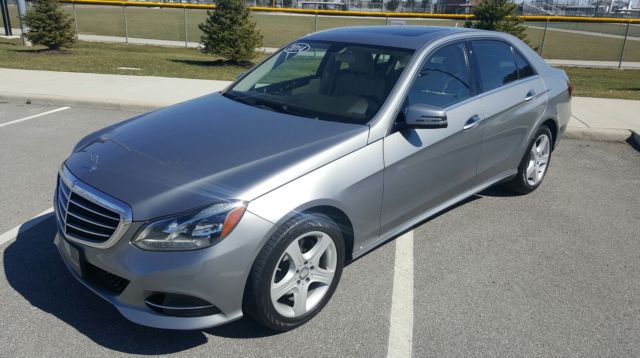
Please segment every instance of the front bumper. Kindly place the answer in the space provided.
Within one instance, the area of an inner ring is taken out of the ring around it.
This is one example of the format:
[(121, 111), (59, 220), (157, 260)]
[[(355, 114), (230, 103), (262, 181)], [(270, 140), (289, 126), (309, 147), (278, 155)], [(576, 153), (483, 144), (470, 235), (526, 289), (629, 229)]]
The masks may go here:
[[(115, 306), (124, 317), (136, 323), (152, 327), (170, 329), (202, 329), (222, 324), (242, 317), (242, 302), (245, 284), (255, 258), (273, 228), (273, 224), (249, 212), (245, 212), (241, 221), (232, 233), (218, 244), (202, 250), (175, 252), (159, 252), (142, 250), (131, 244), (131, 239), (143, 223), (133, 223), (126, 234), (112, 247), (103, 249), (74, 244), (71, 246), (78, 250), (78, 255), (74, 257), (68, 248), (69, 244), (59, 232), (54, 240), (62, 258), (70, 272), (81, 282), (95, 293)], [(219, 309), (219, 313), (207, 316), (191, 317), (178, 317), (159, 313), (151, 309), (144, 301), (155, 293), (165, 293), (190, 296), (205, 300)], [(121, 292), (108, 289), (90, 280), (84, 267), (92, 266), (129, 281)]]

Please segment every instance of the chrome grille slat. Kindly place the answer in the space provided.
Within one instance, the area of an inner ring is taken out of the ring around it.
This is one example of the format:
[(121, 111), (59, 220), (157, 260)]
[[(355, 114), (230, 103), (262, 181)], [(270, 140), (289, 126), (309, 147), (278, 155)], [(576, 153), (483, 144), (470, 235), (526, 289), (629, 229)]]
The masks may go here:
[(91, 230), (74, 225), (68, 222), (67, 221), (66, 226), (79, 231), (89, 234), (102, 237), (109, 238), (111, 235), (100, 233), (96, 231)]
[(108, 229), (115, 230), (117, 227), (117, 225), (113, 226), (114, 225), (107, 225), (88, 218), (81, 215), (77, 213), (69, 212), (68, 211), (68, 215), (72, 216), (80, 220), (82, 220), (91, 224), (97, 226)]
[(78, 202), (73, 200), (73, 198), (71, 198), (70, 197), (69, 202), (72, 203), (85, 210), (93, 213), (94, 214), (102, 216), (108, 218), (112, 220), (118, 220), (121, 218), (117, 217), (109, 216), (92, 209)]
[(61, 189), (60, 191), (68, 201), (70, 194), (69, 190), (61, 179), (59, 179), (59, 188)]
[(62, 233), (68, 240), (89, 246), (100, 248), (106, 248), (112, 246), (124, 233), (131, 223), (131, 211), (126, 204), (105, 195), (78, 180), (64, 165), (60, 170), (55, 198), (58, 224)]

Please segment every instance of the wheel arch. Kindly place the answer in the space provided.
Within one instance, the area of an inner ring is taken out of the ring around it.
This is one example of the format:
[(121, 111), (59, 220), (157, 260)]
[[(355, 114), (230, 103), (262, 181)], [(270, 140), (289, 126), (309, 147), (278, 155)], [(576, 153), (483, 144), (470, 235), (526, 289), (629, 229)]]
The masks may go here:
[(555, 148), (558, 141), (558, 137), (559, 129), (556, 119), (552, 118), (548, 118), (542, 122), (540, 126), (547, 126), (551, 132), (552, 136), (552, 145), (551, 150), (553, 151)]
[(309, 208), (302, 212), (302, 214), (321, 214), (327, 216), (335, 222), (342, 233), (345, 246), (345, 264), (352, 260), (354, 241), (354, 232), (352, 223), (347, 214), (337, 207), (328, 205), (321, 205)]
[(345, 246), (345, 264), (351, 261), (353, 257), (353, 251), (355, 240), (355, 232), (353, 224), (349, 216), (344, 209), (340, 208), (339, 202), (322, 200), (306, 204), (293, 210), (292, 210), (275, 222), (272, 229), (266, 237), (270, 237), (283, 225), (292, 218), (307, 214), (321, 214), (327, 216), (335, 222), (342, 233)]

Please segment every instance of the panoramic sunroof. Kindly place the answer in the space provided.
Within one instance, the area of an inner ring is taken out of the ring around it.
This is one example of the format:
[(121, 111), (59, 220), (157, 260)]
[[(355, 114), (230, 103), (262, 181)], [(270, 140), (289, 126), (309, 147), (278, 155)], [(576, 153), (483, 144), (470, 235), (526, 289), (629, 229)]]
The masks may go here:
[(366, 28), (368, 27), (362, 27), (359, 31), (370, 33), (390, 34), (399, 36), (414, 37), (445, 30), (445, 28), (428, 27), (410, 26), (395, 26), (377, 27)]

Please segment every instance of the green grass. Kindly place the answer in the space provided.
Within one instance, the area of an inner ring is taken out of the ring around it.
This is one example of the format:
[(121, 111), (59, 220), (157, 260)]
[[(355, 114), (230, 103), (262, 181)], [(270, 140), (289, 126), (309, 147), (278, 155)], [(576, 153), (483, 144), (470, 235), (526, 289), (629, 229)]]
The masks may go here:
[[(246, 71), (246, 67), (226, 64), (215, 57), (203, 54), (193, 49), (132, 45), (79, 42), (75, 48), (69, 51), (51, 53), (38, 48), (23, 48), (17, 40), (0, 40), (0, 67), (20, 69), (116, 74), (121, 74), (223, 80), (234, 80), (239, 73)], [(117, 67), (127, 67), (138, 68), (141, 70), (122, 70)]]
[[(17, 40), (0, 40), (0, 67), (22, 69), (136, 75), (222, 80), (232, 80), (240, 73), (246, 71), (246, 67), (227, 65), (212, 56), (204, 55), (192, 49), (132, 45), (79, 42), (75, 48), (69, 51), (49, 53), (39, 48), (23, 48)], [(631, 99), (640, 100), (640, 70), (589, 69), (579, 68), (565, 68), (574, 86), (576, 96)], [(117, 69), (119, 67), (141, 68), (139, 71)]]
[(567, 73), (573, 85), (575, 96), (595, 97), (606, 98), (614, 98), (640, 100), (640, 70), (595, 69), (587, 68), (563, 68)]
[[(553, 31), (549, 31), (545, 40), (543, 57), (555, 59), (600, 60), (619, 60), (623, 40), (619, 39)], [(182, 9), (160, 8), (127, 8), (128, 32), (130, 37), (181, 41), (185, 39), (184, 13)], [(251, 16), (256, 21), (258, 29), (264, 34), (264, 47), (279, 47), (299, 37), (315, 31), (314, 16), (300, 16), (288, 14), (270, 14), (253, 12)], [(85, 34), (124, 36), (125, 30), (122, 7), (109, 6), (84, 5), (75, 7), (79, 32)], [(624, 33), (625, 28), (624, 24), (550, 22), (549, 27), (570, 29), (620, 35)], [(385, 23), (385, 18), (360, 18), (328, 17), (318, 17), (317, 30), (345, 26), (368, 25), (381, 25)], [(201, 33), (197, 26), (205, 19), (206, 10), (186, 10), (188, 41), (199, 41)], [(462, 26), (464, 21), (425, 19), (401, 19), (410, 25)], [(624, 61), (640, 61), (640, 41), (628, 41)], [(529, 28), (527, 32), (533, 45), (540, 47), (542, 40), (543, 30), (538, 28)], [(640, 36), (640, 26), (633, 25), (630, 29), (630, 35)], [(14, 28), (18, 25), (15, 10), (12, 10)], [(64, 5), (65, 12), (71, 13), (72, 9), (71, 5)], [(531, 22), (531, 26), (545, 26), (540, 22)]]

